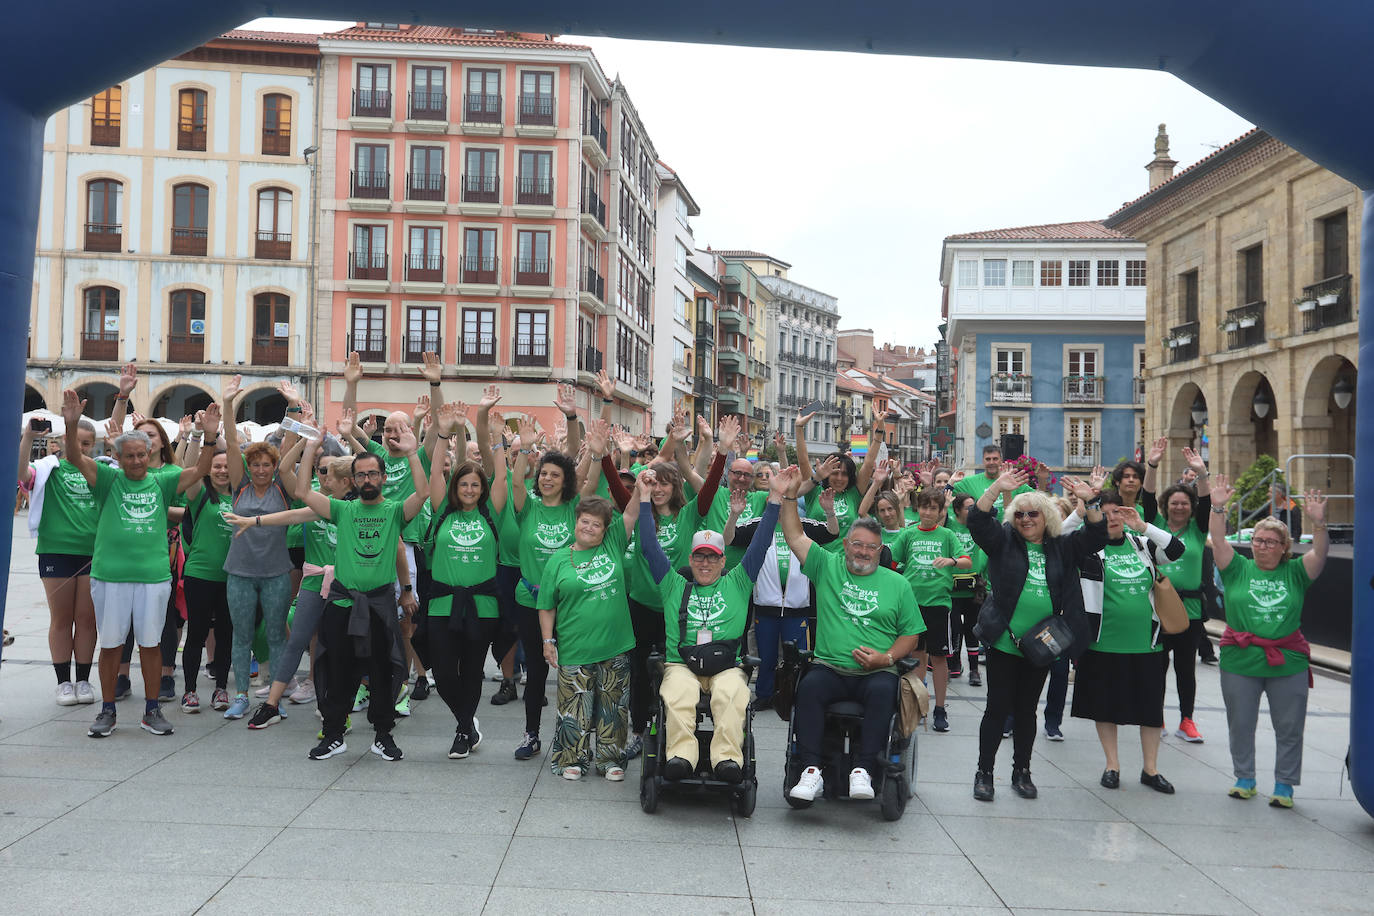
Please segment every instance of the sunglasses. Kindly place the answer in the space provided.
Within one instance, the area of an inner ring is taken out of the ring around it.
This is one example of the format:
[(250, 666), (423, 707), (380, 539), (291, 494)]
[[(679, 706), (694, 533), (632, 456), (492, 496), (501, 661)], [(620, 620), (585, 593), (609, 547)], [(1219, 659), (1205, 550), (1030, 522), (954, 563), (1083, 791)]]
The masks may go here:
[(1019, 520), (1023, 518), (1036, 519), (1041, 516), (1041, 512), (1038, 510), (1027, 510), (1023, 511), (1015, 511), (1013, 514), (1014, 519)]

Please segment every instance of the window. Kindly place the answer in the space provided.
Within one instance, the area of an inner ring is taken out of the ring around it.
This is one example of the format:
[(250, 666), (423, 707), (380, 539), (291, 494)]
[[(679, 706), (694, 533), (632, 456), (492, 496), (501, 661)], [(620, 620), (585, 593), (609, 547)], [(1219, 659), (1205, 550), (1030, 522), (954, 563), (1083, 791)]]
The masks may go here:
[(355, 225), (353, 233), (353, 250), (350, 262), (350, 279), (373, 280), (388, 280), (388, 225)]
[(548, 231), (521, 230), (517, 234), (517, 263), (514, 283), (518, 285), (549, 286), (551, 278), (549, 256), (550, 235)]
[(445, 89), (445, 72), (444, 67), (411, 66), (411, 88), (409, 118), (417, 120), (446, 120), (447, 99)]
[(176, 363), (204, 363), (205, 293), (193, 290), (177, 290), (171, 292), (167, 360)]
[(544, 311), (522, 311), (515, 312), (516, 322), (516, 346), (513, 365), (547, 366), (549, 362), (548, 313)]
[(463, 179), (462, 199), (466, 202), (500, 203), (498, 166), (499, 156), (498, 151), (489, 149), (467, 149), (465, 153), (465, 169)]
[(688, 323), (688, 297), (680, 290), (674, 289), (674, 317), (680, 322), (684, 324)]
[(1093, 377), (1098, 375), (1098, 352), (1094, 349), (1070, 349), (1067, 353), (1067, 376)]
[(1319, 239), (1322, 246), (1322, 253), (1320, 269), (1320, 278), (1327, 279), (1344, 277), (1349, 271), (1348, 234), (1348, 220), (1346, 210), (1320, 220)]
[(352, 313), (351, 332), (348, 339), (348, 350), (358, 352), (361, 360), (372, 362), (386, 362), (385, 321), (385, 307), (380, 305), (354, 305)]
[(1086, 259), (1081, 260), (1068, 260), (1068, 287), (1086, 287), (1090, 285), (1091, 279), (1091, 270), (1092, 262)]
[(369, 144), (359, 143), (354, 148), (354, 169), (352, 175), (351, 197), (369, 199), (387, 199), (389, 195), (390, 176), (389, 171), (389, 159), (390, 147), (384, 144)]
[(1035, 262), (1031, 260), (1012, 260), (1012, 285), (1016, 287), (1031, 287), (1034, 283), (1034, 270)]
[(122, 90), (120, 86), (114, 86), (92, 97), (91, 124), (91, 134), (90, 141), (92, 145), (111, 146), (119, 146), (122, 109)]
[[(996, 416), (995, 422), (997, 437), (995, 441), (999, 444), (1003, 442), (1008, 435), (1019, 435), (1025, 437), (1027, 428), (1026, 419), (1023, 415), (1011, 414), (1000, 414)], [(1028, 439), (1023, 439), (1023, 447), (1028, 454), (1030, 446)]]
[(470, 69), (467, 73), (467, 85), (464, 97), (464, 121), (471, 123), (486, 123), (499, 124), (501, 120), (500, 70)]
[(552, 153), (547, 151), (536, 151), (522, 150), (519, 155), (519, 169), (517, 199), (517, 204), (552, 206), (553, 200), (551, 180), (552, 166)]
[(119, 291), (111, 287), (99, 286), (86, 289), (84, 297), (85, 313), (82, 337), (81, 358), (85, 360), (116, 360), (118, 356), (119, 322)]
[(417, 146), (410, 149), (410, 169), (407, 185), (407, 198), (413, 200), (443, 201), (445, 197), (444, 152), (442, 147)]
[(555, 122), (554, 115), (553, 74), (548, 72), (525, 71), (521, 75), (521, 84), (519, 118), (520, 124), (553, 126)]
[(203, 151), (206, 149), (206, 114), (207, 94), (203, 89), (184, 89), (179, 92), (179, 114), (177, 150)]
[(1046, 287), (1058, 287), (1062, 285), (1062, 276), (1063, 262), (1059, 260), (1041, 260), (1040, 265), (1040, 285)]
[(1146, 260), (1127, 260), (1125, 268), (1125, 285), (1128, 287), (1144, 287), (1146, 284)]
[(409, 228), (409, 249), (407, 255), (406, 273), (405, 279), (409, 281), (443, 283), (443, 257), (442, 228), (414, 226)]
[(372, 30), (391, 31), (400, 31), (400, 23), (374, 22), (366, 22), (365, 27)]
[(682, 369), (686, 367), (686, 346), (684, 342), (680, 340), (674, 339), (674, 350), (673, 363), (675, 368)]
[(1099, 451), (1100, 447), (1097, 441), (1097, 418), (1093, 416), (1079, 416), (1069, 415), (1066, 419), (1066, 434), (1065, 465), (1071, 468), (1090, 467), (1100, 463)]
[(974, 287), (978, 286), (978, 261), (970, 259), (960, 259), (958, 262), (958, 285), (962, 287)]
[(253, 365), (286, 366), (289, 362), (289, 335), (290, 307), (289, 298), (279, 293), (264, 293), (254, 296), (254, 316), (251, 360)]
[(802, 341), (802, 353), (803, 357), (809, 359), (810, 357), (810, 340), (804, 338)]
[(679, 241), (675, 240), (675, 264), (678, 272), (685, 275), (687, 267), (687, 248)]
[(97, 179), (87, 183), (87, 220), (85, 228), (85, 251), (116, 252), (122, 250), (122, 229), (119, 216), (122, 193), (122, 182), (106, 179)]
[(263, 106), (262, 151), (263, 155), (289, 155), (291, 151), (292, 117), (291, 98), (283, 94), (269, 94), (264, 97)]
[(175, 255), (206, 255), (208, 236), (208, 188), (202, 185), (186, 183), (173, 186), (173, 229), (170, 252)]
[(983, 286), (988, 287), (1000, 287), (1006, 285), (1006, 277), (1007, 261), (1003, 259), (983, 259)]
[(1097, 287), (1113, 287), (1119, 285), (1119, 261), (1113, 260), (1098, 260), (1097, 265)]
[(258, 191), (257, 227), (255, 239), (255, 257), (262, 259), (289, 259), (291, 254), (292, 192), (278, 188), (269, 188)]
[(1263, 282), (1263, 245), (1257, 245), (1242, 251), (1239, 259), (1240, 275), (1240, 304), (1258, 303), (1264, 301)]
[(463, 323), (463, 338), (459, 362), (467, 364), (495, 365), (495, 310), (488, 309), (464, 308), (462, 313)]
[(390, 118), (392, 109), (391, 100), (391, 69), (389, 65), (377, 64), (358, 64), (356, 86), (354, 93), (353, 116)]
[(1196, 269), (1180, 275), (1179, 291), (1181, 318), (1183, 323), (1197, 322), (1199, 318), (1199, 275)]
[(404, 345), (403, 361), (409, 363), (421, 363), (425, 352), (437, 353), (442, 360), (440, 328), (441, 312), (439, 307), (424, 307), (412, 307), (407, 310), (407, 327)]
[(998, 348), (995, 354), (996, 371), (1000, 373), (1023, 374), (1025, 370), (1025, 351), (1021, 349), (1002, 349)]
[(498, 267), (496, 252), (497, 233), (496, 229), (485, 229), (465, 228), (464, 233), (464, 256), (460, 283), (496, 285), (498, 281), (497, 277)]

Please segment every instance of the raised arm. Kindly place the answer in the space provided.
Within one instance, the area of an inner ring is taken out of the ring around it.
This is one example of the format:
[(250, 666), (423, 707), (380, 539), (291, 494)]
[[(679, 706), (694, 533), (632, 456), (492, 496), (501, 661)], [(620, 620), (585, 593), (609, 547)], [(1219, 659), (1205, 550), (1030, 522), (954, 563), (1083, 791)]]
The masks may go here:
[(67, 460), (81, 472), (89, 487), (93, 489), (96, 485), (97, 465), (95, 461), (81, 451), (78, 432), (80, 419), (86, 404), (86, 400), (78, 398), (74, 390), (68, 389), (63, 392), (61, 412), (65, 426), (65, 453)]
[(802, 471), (795, 465), (787, 468), (774, 475), (769, 492), (779, 492), (782, 505), (780, 519), (789, 548), (800, 564), (804, 565), (810, 550), (814, 542), (805, 535), (797, 506), (797, 493), (802, 483)]
[(572, 385), (560, 384), (557, 390), (555, 405), (567, 420), (567, 439), (566, 446), (568, 454), (578, 455), (582, 440), (582, 434), (581, 423), (576, 410), (576, 390)]
[(116, 437), (122, 431), (128, 408), (129, 398), (137, 383), (137, 367), (135, 362), (130, 362), (121, 367), (117, 393), (114, 403), (110, 419), (114, 425)]
[(499, 387), (495, 385), (489, 385), (484, 389), (482, 397), (479, 401), (476, 422), (476, 440), (484, 474), (491, 479), (495, 473), (495, 461), (493, 455), (493, 439), (491, 425), (491, 410), (499, 402), (501, 395)]
[[(698, 492), (696, 505), (699, 517), (704, 518), (710, 510), (716, 496), (725, 468), (727, 456), (722, 450), (718, 449), (707, 476)], [(721, 420), (719, 442), (724, 443), (733, 441), (738, 434), (740, 424), (737, 417), (730, 415)]]
[(1217, 474), (1211, 488), (1212, 504), (1210, 511), (1208, 531), (1211, 536), (1214, 566), (1219, 570), (1225, 570), (1234, 558), (1234, 549), (1226, 537), (1226, 507), (1234, 492), (1226, 475)]
[(403, 429), (397, 439), (397, 448), (406, 455), (414, 484), (414, 488), (403, 504), (403, 518), (407, 523), (420, 513), (426, 500), (429, 487), (429, 481), (419, 457), (419, 443), (413, 432), (408, 429)]
[[(30, 423), (24, 423), (22, 428), (19, 447), (18, 472), (18, 483), (21, 488), (28, 488), (31, 484), (34, 473), (30, 458), (35, 434)], [(63, 439), (70, 441), (70, 435), (65, 435)]]
[(512, 497), (514, 501), (514, 508), (517, 513), (523, 512), (529, 495), (525, 485), (528, 474), (528, 457), (536, 436), (536, 428), (530, 417), (523, 417), (518, 421), (519, 433), (518, 448), (513, 468), (513, 476)]
[[(429, 478), (428, 495), (432, 508), (436, 513), (442, 511), (446, 505), (448, 487), (445, 472), (453, 470), (449, 467), (450, 454), (445, 450), (441, 450), (432, 461)], [(497, 491), (493, 482), (490, 494), (494, 497)], [(439, 422), (443, 423), (445, 418), (441, 415)]]
[(1158, 468), (1168, 446), (1168, 439), (1165, 435), (1155, 440), (1147, 453), (1145, 462), (1146, 468), (1142, 484), (1142, 492), (1157, 493)]
[(358, 435), (358, 428), (355, 421), (355, 414), (353, 410), (346, 407), (336, 425), (336, 430), (342, 440), (347, 444), (354, 455), (360, 454), (367, 451), (366, 444)]
[(346, 414), (357, 415), (357, 391), (359, 382), (362, 376), (362, 371), (359, 354), (355, 351), (348, 353), (343, 372), (345, 387), (342, 402), (342, 409)]
[(436, 420), (439, 410), (445, 403), (442, 388), (442, 364), (436, 353), (427, 351), (422, 353), (423, 362), (419, 371), (428, 384), (429, 414), (431, 421), (424, 439), (424, 446), (431, 456), (431, 462), (434, 457), (434, 449), (438, 436)]
[(309, 506), (258, 516), (241, 516), (234, 513), (225, 513), (224, 520), (236, 528), (233, 536), (237, 537), (249, 528), (262, 526), (275, 527), (288, 526), (313, 521), (323, 517)]
[(895, 461), (886, 461), (880, 463), (875, 467), (869, 484), (858, 508), (859, 515), (866, 516), (871, 514), (877, 498), (889, 477)]
[[(815, 471), (810, 459), (807, 445), (805, 432), (807, 425), (814, 417), (815, 413), (808, 413), (797, 418), (794, 425), (794, 445), (797, 457), (796, 465), (801, 471), (803, 478), (797, 496), (805, 496), (818, 484), (814, 477)], [(780, 461), (785, 460), (785, 456), (781, 456)]]
[[(690, 477), (684, 470), (684, 477), (697, 489), (699, 484), (692, 482), (701, 480), (705, 475), (714, 453), (714, 433), (710, 423), (705, 417), (698, 415), (697, 420), (698, 437), (696, 450), (694, 450)], [(728, 446), (727, 442), (721, 445)]]
[(751, 580), (756, 580), (765, 560), (768, 549), (772, 546), (782, 501), (782, 495), (770, 485), (770, 492), (756, 534), (741, 560), (741, 564)]
[(1309, 523), (1312, 536), (1311, 548), (1302, 556), (1302, 562), (1309, 579), (1315, 580), (1322, 573), (1328, 554), (1329, 542), (1325, 518), (1326, 498), (1320, 490), (1308, 489), (1304, 495), (1302, 511)]
[(242, 375), (233, 375), (225, 386), (221, 411), (224, 422), (224, 434), (228, 459), (228, 472), (231, 491), (236, 491), (241, 486), (245, 473), (244, 463), (238, 441), (238, 432), (236, 424), (236, 408), (242, 382)]
[(1169, 531), (1146, 522), (1130, 507), (1119, 507), (1122, 520), (1125, 526), (1138, 534), (1142, 535), (1162, 553), (1168, 562), (1173, 562), (1183, 555), (1186, 545)]
[(880, 445), (885, 442), (886, 432), (886, 426), (884, 420), (875, 413), (874, 422), (869, 438), (869, 442), (865, 457), (857, 472), (857, 486), (861, 491), (866, 489), (873, 472)]
[[(201, 449), (196, 465), (181, 470), (177, 482), (177, 492), (182, 493), (209, 474), (215, 453), (213, 449)], [(206, 436), (214, 437), (218, 435), (221, 419), (219, 406), (212, 401), (201, 414), (201, 429)], [(231, 458), (228, 465), (233, 466), (234, 462)]]
[[(300, 475), (297, 481), (296, 498), (318, 514), (322, 519), (331, 519), (330, 498), (323, 493), (311, 488), (309, 477), (305, 475)], [(317, 440), (310, 439), (304, 442), (302, 462), (308, 466), (313, 466), (314, 456), (321, 443)]]
[(671, 571), (671, 564), (658, 541), (655, 518), (649, 492), (648, 485), (653, 478), (653, 471), (647, 470), (637, 479), (632, 498), (632, 505), (637, 507), (637, 519), (640, 550), (646, 562), (651, 576), (656, 584), (661, 582)]
[[(278, 475), (284, 489), (287, 493), (295, 493), (299, 488), (300, 480), (304, 480), (308, 489), (312, 475), (307, 465), (299, 464), (302, 470), (298, 472), (297, 467), (304, 449), (305, 439), (298, 436), (281, 454), (278, 469)], [(308, 420), (301, 421), (313, 424), (313, 414), (307, 413)]]

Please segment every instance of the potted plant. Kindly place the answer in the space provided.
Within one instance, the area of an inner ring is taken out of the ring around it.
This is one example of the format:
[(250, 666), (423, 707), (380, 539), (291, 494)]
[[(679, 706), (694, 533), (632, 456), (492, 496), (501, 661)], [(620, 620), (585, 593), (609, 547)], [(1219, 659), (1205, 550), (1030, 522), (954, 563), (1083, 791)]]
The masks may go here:
[(1310, 296), (1303, 296), (1295, 299), (1294, 302), (1297, 306), (1300, 312), (1309, 312), (1315, 310), (1318, 304), (1318, 300)]
[(1167, 344), (1171, 349), (1180, 346), (1180, 342), (1178, 338), (1170, 337), (1165, 338)]
[(1236, 331), (1239, 325), (1237, 320), (1233, 318), (1228, 318), (1219, 325), (1220, 329), (1229, 332)]
[(1320, 306), (1330, 306), (1336, 304), (1340, 295), (1340, 291), (1336, 289), (1328, 289), (1317, 291), (1317, 301)]
[(1251, 328), (1255, 326), (1257, 322), (1257, 316), (1252, 314), (1243, 316), (1238, 319), (1239, 328)]

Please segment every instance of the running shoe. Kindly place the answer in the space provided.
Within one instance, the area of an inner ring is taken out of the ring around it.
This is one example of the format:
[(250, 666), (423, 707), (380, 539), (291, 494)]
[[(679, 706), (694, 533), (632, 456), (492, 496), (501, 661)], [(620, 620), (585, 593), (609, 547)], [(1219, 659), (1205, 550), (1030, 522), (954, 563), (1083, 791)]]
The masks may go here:
[(388, 761), (398, 761), (403, 759), (403, 752), (395, 743), (390, 733), (378, 733), (371, 748), (371, 752)]
[(163, 675), (160, 680), (160, 685), (157, 699), (160, 703), (167, 702), (174, 702), (176, 699), (174, 678), (171, 676)]
[(429, 697), (431, 690), (431, 685), (427, 677), (422, 676), (417, 678), (411, 693), (411, 699), (415, 702), (421, 702)]
[(625, 749), (625, 760), (633, 759), (641, 754), (643, 749), (643, 739), (641, 734), (633, 734)]
[(56, 703), (61, 706), (67, 706), (78, 705), (78, 701), (74, 684), (68, 681), (58, 684), (56, 690)]
[(1293, 786), (1285, 783), (1277, 782), (1276, 783), (1269, 803), (1271, 807), (1292, 809), (1294, 805), (1293, 792)]
[(1060, 727), (1056, 725), (1045, 725), (1045, 733), (1047, 740), (1055, 742), (1061, 742), (1065, 740)]
[(1203, 743), (1203, 739), (1191, 718), (1183, 718), (1176, 732), (1177, 736), (1182, 738), (1189, 743)]
[(117, 679), (114, 696), (115, 701), (122, 700), (130, 696), (132, 691), (132, 687), (130, 679), (127, 675), (119, 674)]
[(520, 686), (525, 686), (527, 683), (527, 670), (522, 668), (519, 672), (517, 680)]
[(469, 737), (470, 750), (475, 750), (482, 743), (482, 735), (479, 726), (479, 720), (474, 715), (473, 722), (473, 729)]
[(873, 799), (875, 795), (870, 776), (864, 768), (856, 768), (851, 771), (849, 778), (849, 798), (854, 799)]
[(245, 694), (238, 694), (224, 714), (224, 718), (232, 720), (242, 719), (247, 713), (250, 707), (250, 702), (248, 698)]
[(490, 700), (491, 704), (499, 706), (518, 699), (517, 689), (514, 679), (502, 679), (500, 687)]
[(819, 768), (810, 766), (803, 771), (797, 783), (789, 790), (788, 795), (793, 798), (804, 801), (812, 801), (823, 792), (823, 777)]
[[(344, 730), (344, 735), (351, 733), (351, 716), (347, 716), (345, 721)], [(322, 729), (317, 732), (317, 740), (323, 740), (324, 736), (323, 730)]]
[(247, 725), (249, 729), (258, 730), (266, 728), (281, 721), (282, 717), (277, 707), (264, 702), (258, 705)]
[(88, 736), (96, 738), (106, 737), (114, 732), (116, 725), (116, 715), (114, 711), (102, 709), (88, 730)]
[(369, 690), (367, 684), (361, 684), (358, 689), (352, 711), (357, 712), (364, 710), (369, 704)]
[(327, 739), (321, 738), (320, 743), (307, 754), (311, 760), (323, 760), (347, 752), (347, 744), (341, 739)]
[(304, 680), (299, 681), (294, 691), (290, 692), (288, 699), (291, 703), (299, 705), (314, 702), (317, 698), (315, 687), (313, 683), (309, 678)]
[(456, 734), (450, 750), (448, 754), (449, 759), (463, 759), (469, 756), (471, 749), (467, 736), (460, 732)]
[(938, 733), (944, 733), (949, 731), (949, 723), (945, 707), (941, 706), (934, 707), (932, 729)]
[(405, 692), (398, 700), (394, 708), (397, 715), (404, 717), (408, 717), (412, 715), (410, 706), (411, 702), (411, 695)]
[(1239, 778), (1236, 782), (1228, 791), (1228, 796), (1234, 798), (1244, 800), (1254, 797), (1257, 793), (1257, 784), (1255, 779), (1251, 778)]
[[(264, 699), (270, 696), (273, 684), (269, 683), (268, 684), (253, 691), (253, 697), (260, 699)], [(290, 694), (296, 687), (296, 683), (294, 679), (288, 683), (284, 691), (284, 695)]]
[(155, 706), (154, 708), (146, 712), (140, 722), (141, 728), (155, 735), (169, 735), (173, 734), (173, 728), (163, 713), (160, 706)]
[(197, 714), (200, 710), (200, 703), (198, 694), (193, 691), (185, 693), (181, 699), (180, 708), (184, 713), (193, 714)]
[(214, 711), (222, 711), (228, 709), (230, 702), (230, 698), (226, 689), (222, 688), (216, 688), (212, 695), (211, 706)]
[(96, 699), (94, 691), (91, 684), (86, 680), (76, 682), (75, 689), (78, 703), (86, 705), (95, 703)]
[(525, 732), (521, 742), (515, 750), (514, 754), (515, 760), (528, 760), (541, 751), (542, 746), (538, 735)]
[(982, 687), (982, 679), (978, 668), (974, 667), (970, 667), (967, 682), (970, 686), (977, 687)]

